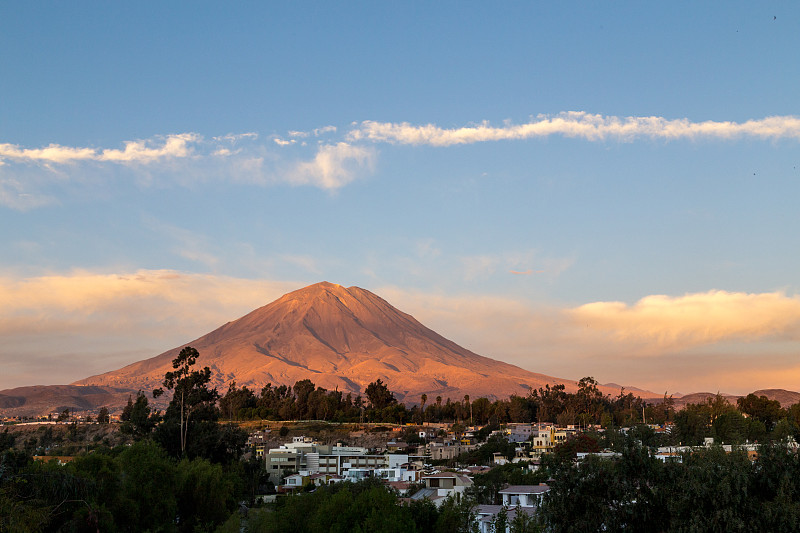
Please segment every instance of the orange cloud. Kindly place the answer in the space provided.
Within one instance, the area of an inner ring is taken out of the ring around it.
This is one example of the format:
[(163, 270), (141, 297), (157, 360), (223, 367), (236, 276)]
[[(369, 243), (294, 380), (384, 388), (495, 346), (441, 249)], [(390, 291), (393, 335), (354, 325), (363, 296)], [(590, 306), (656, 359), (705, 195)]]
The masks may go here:
[(77, 270), (71, 274), (21, 278), (0, 277), (0, 333), (12, 335), (26, 329), (60, 331), (83, 323), (82, 329), (100, 328), (104, 331), (123, 331), (140, 328), (155, 327), (151, 334), (174, 328), (193, 330), (199, 327), (215, 327), (267, 303), (289, 290), (296, 288), (297, 284), (243, 279), (165, 270), (141, 270), (126, 274), (103, 274)]
[(583, 305), (567, 312), (576, 324), (585, 324), (590, 330), (608, 334), (611, 339), (624, 343), (629, 341), (646, 343), (659, 349), (679, 349), (731, 340), (750, 341), (771, 337), (796, 339), (800, 330), (800, 297), (787, 295), (780, 292), (755, 294), (720, 291), (711, 291), (676, 297), (657, 295), (647, 296), (630, 306), (622, 302), (597, 302)]

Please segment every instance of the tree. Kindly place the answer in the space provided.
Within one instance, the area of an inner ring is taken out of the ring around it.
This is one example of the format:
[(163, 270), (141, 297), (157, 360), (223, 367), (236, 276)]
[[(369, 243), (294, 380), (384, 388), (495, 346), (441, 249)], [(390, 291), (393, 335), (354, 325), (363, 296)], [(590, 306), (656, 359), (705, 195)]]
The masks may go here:
[(393, 404), (397, 403), (393, 393), (389, 391), (388, 386), (378, 379), (374, 382), (370, 383), (367, 387), (365, 392), (373, 408), (379, 410)]
[[(191, 370), (199, 356), (199, 352), (193, 348), (188, 346), (183, 348), (177, 357), (171, 362), (175, 372), (166, 372), (163, 385), (166, 389), (175, 391), (169, 407), (179, 411), (180, 433), (180, 443), (181, 455), (185, 455), (190, 418), (195, 411), (203, 407), (214, 408), (219, 395), (216, 388), (212, 389), (207, 388), (211, 378), (210, 368), (206, 366), (201, 371)], [(153, 391), (153, 396), (157, 397), (165, 393), (161, 387)]]
[(740, 411), (764, 423), (767, 431), (771, 431), (779, 420), (786, 416), (786, 412), (777, 400), (771, 400), (764, 396), (760, 396), (750, 393), (745, 397), (737, 398), (737, 405)]
[(236, 382), (232, 381), (229, 385), (229, 389), (227, 393), (219, 399), (219, 407), (222, 412), (229, 420), (238, 419), (243, 409), (253, 408), (257, 406), (257, 400), (254, 393), (245, 386), (240, 389), (236, 387)]
[(110, 421), (110, 416), (107, 407), (103, 406), (99, 411), (97, 418), (97, 422), (100, 424), (108, 424)]
[(151, 410), (146, 396), (142, 391), (138, 391), (135, 403), (129, 396), (128, 402), (121, 414), (120, 419), (122, 422), (120, 429), (123, 433), (131, 435), (136, 441), (150, 434), (158, 421), (160, 417), (156, 414), (151, 414)]
[(425, 405), (427, 401), (427, 394), (423, 393), (421, 396), (421, 410), (420, 408), (423, 424), (425, 421), (425, 414), (424, 416), (425, 409)]
[(65, 408), (57, 417), (56, 422), (60, 422), (69, 420), (70, 413), (68, 408)]

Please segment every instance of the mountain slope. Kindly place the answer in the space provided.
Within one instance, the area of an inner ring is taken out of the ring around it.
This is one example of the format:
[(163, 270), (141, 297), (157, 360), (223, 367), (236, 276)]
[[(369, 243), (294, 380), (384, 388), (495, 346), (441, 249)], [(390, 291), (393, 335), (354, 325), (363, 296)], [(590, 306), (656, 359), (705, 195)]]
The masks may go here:
[[(575, 382), (526, 371), (518, 367), (478, 355), (441, 336), (369, 291), (322, 282), (287, 294), (275, 301), (188, 343), (201, 353), (197, 366), (210, 366), (216, 385), (222, 389), (231, 380), (259, 391), (267, 383), (292, 385), (298, 380), (309, 379), (319, 386), (358, 394), (371, 382), (381, 378), (400, 399), (416, 403), (421, 395), (461, 398), (466, 394), (476, 397), (500, 398), (515, 394), (526, 394), (532, 388), (564, 383), (569, 391), (576, 388)], [(159, 385), (182, 345), (153, 358), (135, 363), (118, 370), (80, 380), (74, 385), (94, 385), (149, 390)], [(605, 393), (617, 394), (618, 388), (602, 387)]]

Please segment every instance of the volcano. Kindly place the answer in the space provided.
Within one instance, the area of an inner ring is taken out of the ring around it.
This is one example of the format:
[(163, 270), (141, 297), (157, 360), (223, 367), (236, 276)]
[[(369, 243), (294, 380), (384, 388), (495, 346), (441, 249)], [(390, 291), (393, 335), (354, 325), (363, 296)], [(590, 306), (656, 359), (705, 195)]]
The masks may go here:
[[(441, 336), (371, 292), (360, 288), (321, 282), (287, 294), (275, 301), (188, 343), (199, 351), (198, 367), (209, 366), (214, 380), (212, 384), (224, 391), (227, 384), (235, 380), (238, 386), (247, 386), (258, 393), (265, 384), (292, 386), (298, 380), (309, 379), (318, 386), (358, 394), (370, 383), (380, 378), (401, 401), (417, 403), (422, 395), (461, 398), (468, 393), (471, 397), (504, 398), (513, 394), (526, 395), (531, 389), (561, 383), (570, 391), (578, 388), (575, 382), (531, 372), (509, 364), (478, 355)], [(86, 378), (72, 384), (113, 387), (119, 389), (150, 390), (160, 385), (165, 373), (172, 370), (171, 362), (184, 346), (180, 346), (149, 359), (134, 363), (118, 370)], [(605, 393), (616, 394), (620, 389), (608, 388)]]

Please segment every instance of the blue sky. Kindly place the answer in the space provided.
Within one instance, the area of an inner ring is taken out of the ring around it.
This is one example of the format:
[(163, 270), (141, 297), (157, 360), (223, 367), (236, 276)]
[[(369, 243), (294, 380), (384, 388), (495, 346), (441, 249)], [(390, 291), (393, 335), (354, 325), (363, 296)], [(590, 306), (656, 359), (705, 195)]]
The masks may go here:
[(799, 293), (800, 87), (800, 7), (793, 3), (575, 3), (300, 4), (148, 2), (127, 4), (4, 3), (0, 5), (0, 330), (1, 387), (68, 382), (163, 352), (298, 287), (322, 280), (368, 288), (466, 348), (537, 371), (574, 380), (585, 375), (662, 392), (729, 391), (800, 387), (800, 298)]

